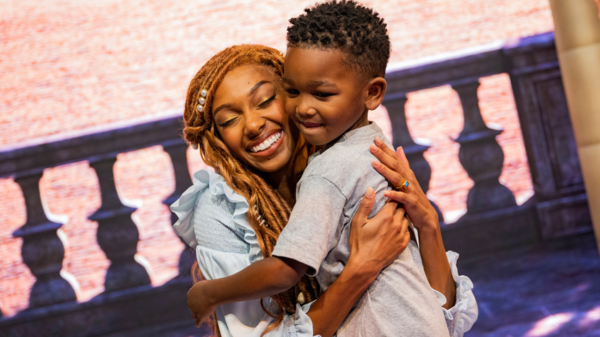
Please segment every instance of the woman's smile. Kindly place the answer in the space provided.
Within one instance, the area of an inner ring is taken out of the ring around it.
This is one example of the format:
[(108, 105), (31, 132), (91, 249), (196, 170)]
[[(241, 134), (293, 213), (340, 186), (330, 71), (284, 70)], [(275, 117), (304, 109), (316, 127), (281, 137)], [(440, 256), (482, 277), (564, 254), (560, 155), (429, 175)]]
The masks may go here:
[(254, 156), (264, 157), (267, 156), (267, 157), (275, 153), (283, 142), (284, 134), (283, 129), (275, 132), (266, 133), (258, 139), (254, 141), (247, 147), (247, 151), (248, 151)]

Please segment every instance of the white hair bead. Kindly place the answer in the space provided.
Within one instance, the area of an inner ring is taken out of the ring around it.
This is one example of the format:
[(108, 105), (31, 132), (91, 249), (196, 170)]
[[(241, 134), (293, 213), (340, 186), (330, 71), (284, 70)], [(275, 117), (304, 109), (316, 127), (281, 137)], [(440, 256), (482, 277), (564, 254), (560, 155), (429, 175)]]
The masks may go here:
[(297, 299), (297, 302), (301, 305), (303, 305), (305, 302), (305, 297), (303, 293), (304, 292), (299, 292)]
[(207, 90), (202, 89), (200, 93), (202, 97), (206, 97), (207, 95)]
[(202, 105), (198, 105), (197, 108), (198, 112), (203, 112), (203, 110), (204, 110)]
[(199, 104), (204, 105), (205, 103), (205, 98), (200, 98), (199, 100)]

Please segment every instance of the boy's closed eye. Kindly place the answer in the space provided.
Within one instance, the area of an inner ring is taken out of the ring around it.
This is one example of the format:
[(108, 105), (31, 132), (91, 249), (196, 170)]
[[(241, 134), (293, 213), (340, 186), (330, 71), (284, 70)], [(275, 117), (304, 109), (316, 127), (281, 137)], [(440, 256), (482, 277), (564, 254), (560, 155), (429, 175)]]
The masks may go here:
[(287, 96), (293, 97), (297, 96), (299, 93), (300, 92), (296, 89), (285, 89), (285, 92), (289, 95)]
[(336, 95), (333, 93), (317, 92), (312, 95), (318, 98), (326, 98)]

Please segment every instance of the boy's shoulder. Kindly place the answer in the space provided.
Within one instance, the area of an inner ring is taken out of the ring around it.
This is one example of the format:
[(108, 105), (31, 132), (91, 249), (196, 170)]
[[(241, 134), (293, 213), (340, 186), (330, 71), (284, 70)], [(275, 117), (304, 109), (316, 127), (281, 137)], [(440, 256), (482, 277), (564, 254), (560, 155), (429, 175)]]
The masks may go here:
[(352, 186), (359, 180), (367, 178), (370, 176), (377, 178), (381, 177), (373, 168), (371, 164), (375, 158), (370, 151), (369, 147), (374, 141), (375, 137), (378, 137), (391, 147), (390, 143), (381, 130), (374, 122), (369, 125), (350, 131), (341, 136), (335, 143), (325, 150), (316, 153), (311, 157), (301, 180), (317, 176), (326, 179), (335, 185), (343, 192)]

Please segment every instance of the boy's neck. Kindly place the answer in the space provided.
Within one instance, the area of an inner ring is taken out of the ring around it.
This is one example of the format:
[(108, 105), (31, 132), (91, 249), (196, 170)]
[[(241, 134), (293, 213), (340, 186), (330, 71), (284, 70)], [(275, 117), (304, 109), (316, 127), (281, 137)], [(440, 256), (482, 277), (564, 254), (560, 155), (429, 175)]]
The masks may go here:
[(324, 149), (328, 148), (334, 144), (345, 134), (350, 131), (369, 125), (368, 114), (369, 110), (365, 108), (365, 111), (360, 116), (356, 122), (348, 129), (338, 137), (334, 140), (322, 147)]

